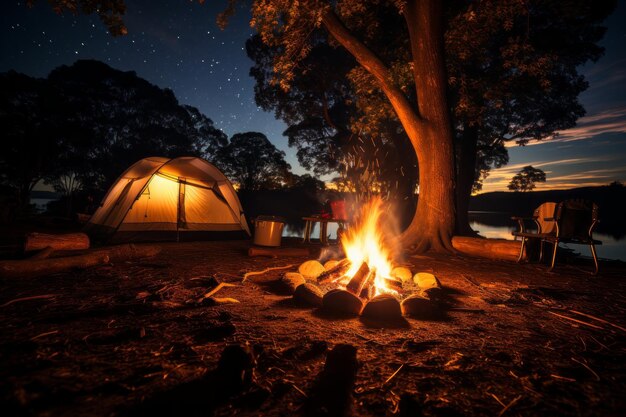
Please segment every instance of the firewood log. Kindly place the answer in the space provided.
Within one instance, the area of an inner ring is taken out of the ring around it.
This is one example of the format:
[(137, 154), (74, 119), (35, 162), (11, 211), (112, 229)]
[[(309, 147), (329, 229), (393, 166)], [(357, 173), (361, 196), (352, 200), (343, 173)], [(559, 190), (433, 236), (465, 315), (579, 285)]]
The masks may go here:
[(88, 249), (90, 245), (89, 237), (83, 233), (72, 233), (55, 235), (40, 233), (30, 233), (25, 236), (24, 251), (27, 252), (44, 249), (50, 247), (55, 250), (81, 250)]
[(0, 261), (0, 278), (29, 278), (73, 270), (74, 269), (82, 269), (111, 262), (121, 262), (132, 259), (145, 258), (155, 256), (160, 252), (161, 248), (157, 246), (138, 246), (131, 244), (125, 244), (104, 249), (100, 249), (84, 254), (75, 256), (41, 259), (10, 260)]
[(361, 292), (366, 283), (370, 276), (370, 271), (369, 267), (366, 262), (363, 262), (356, 273), (351, 279), (345, 288), (352, 293), (358, 296)]
[(351, 263), (348, 259), (344, 259), (333, 267), (317, 277), (318, 284), (322, 284), (330, 282), (342, 276), (350, 269)]
[(384, 282), (388, 289), (389, 288), (394, 290), (398, 292), (401, 292), (403, 288), (402, 283), (403, 282), (399, 281), (394, 279), (386, 278), (385, 277)]
[(364, 286), (359, 296), (360, 298), (365, 300), (369, 300), (375, 296), (376, 290), (376, 289), (372, 280), (369, 281), (367, 285)]

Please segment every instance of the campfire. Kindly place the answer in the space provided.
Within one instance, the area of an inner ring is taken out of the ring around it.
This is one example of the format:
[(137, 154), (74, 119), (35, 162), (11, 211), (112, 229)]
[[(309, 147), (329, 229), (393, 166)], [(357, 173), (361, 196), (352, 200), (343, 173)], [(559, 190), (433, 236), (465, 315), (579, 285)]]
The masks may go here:
[(398, 288), (402, 289), (402, 282), (393, 277), (392, 251), (388, 242), (389, 240), (382, 222), (382, 201), (377, 198), (364, 205), (352, 228), (345, 232), (341, 238), (341, 244), (346, 258), (327, 273), (325, 279), (330, 279), (338, 283), (340, 288), (344, 288), (356, 295), (362, 294), (368, 298), (382, 294), (398, 294)]
[(294, 290), (294, 298), (301, 303), (319, 306), (329, 313), (345, 315), (362, 315), (369, 318), (400, 318), (402, 314), (427, 316), (436, 311), (435, 296), (439, 294), (440, 284), (432, 274), (424, 273), (413, 274), (409, 268), (394, 263), (396, 253), (393, 243), (393, 232), (384, 216), (385, 208), (381, 199), (373, 199), (362, 207), (353, 224), (341, 237), (341, 247), (345, 258), (329, 260), (323, 265), (316, 260), (305, 261), (298, 269), (298, 273), (287, 272), (283, 279)]

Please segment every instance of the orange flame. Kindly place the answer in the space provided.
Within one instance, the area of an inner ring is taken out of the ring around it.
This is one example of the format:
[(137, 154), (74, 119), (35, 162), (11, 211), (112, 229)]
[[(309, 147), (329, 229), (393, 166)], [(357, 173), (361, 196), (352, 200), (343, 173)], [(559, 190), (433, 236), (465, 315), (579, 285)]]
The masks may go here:
[(391, 254), (385, 243), (385, 234), (380, 222), (383, 211), (383, 204), (381, 198), (374, 198), (362, 207), (360, 214), (353, 225), (342, 235), (341, 242), (346, 256), (351, 262), (351, 266), (341, 284), (345, 285), (355, 274), (363, 262), (366, 262), (370, 270), (375, 272), (374, 284), (376, 289), (375, 295), (386, 293), (397, 294), (394, 290), (387, 287), (384, 278), (389, 278), (392, 269)]

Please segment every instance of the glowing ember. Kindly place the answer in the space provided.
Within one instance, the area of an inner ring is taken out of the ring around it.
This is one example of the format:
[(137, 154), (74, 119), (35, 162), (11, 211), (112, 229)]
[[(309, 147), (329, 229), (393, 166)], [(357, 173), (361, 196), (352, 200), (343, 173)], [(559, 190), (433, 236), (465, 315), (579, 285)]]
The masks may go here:
[(397, 292), (386, 285), (385, 278), (391, 279), (390, 274), (392, 269), (391, 254), (385, 242), (385, 232), (381, 224), (381, 215), (383, 211), (382, 202), (378, 197), (363, 206), (357, 219), (343, 235), (341, 241), (346, 256), (351, 262), (351, 267), (339, 283), (346, 285), (357, 272), (364, 261), (375, 276), (373, 281), (376, 295), (384, 293), (397, 294)]

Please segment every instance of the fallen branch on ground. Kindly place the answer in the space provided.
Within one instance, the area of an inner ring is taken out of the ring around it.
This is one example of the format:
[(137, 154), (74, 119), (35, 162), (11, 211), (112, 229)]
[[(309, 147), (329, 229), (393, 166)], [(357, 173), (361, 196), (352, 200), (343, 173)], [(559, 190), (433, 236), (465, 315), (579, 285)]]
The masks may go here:
[(235, 287), (236, 285), (228, 283), (219, 283), (217, 286), (210, 291), (203, 295), (198, 301), (198, 302), (202, 302), (202, 300), (203, 300), (210, 297), (216, 293), (220, 290), (225, 287)]
[(246, 281), (250, 276), (259, 275), (275, 270), (278, 270), (290, 268), (294, 267), (294, 264), (289, 264), (289, 265), (278, 267), (273, 267), (267, 268), (261, 271), (252, 271), (245, 274), (242, 280), (242, 283)]
[(49, 299), (53, 298), (57, 296), (57, 294), (44, 294), (46, 295), (41, 295), (26, 297), (19, 298), (11, 300), (1, 305), (0, 306), (1, 307), (6, 307), (15, 303), (32, 300), (43, 299)]
[(592, 315), (584, 313), (574, 310), (569, 310), (571, 313), (583, 316), (600, 322), (611, 326), (626, 332), (626, 328), (620, 326), (608, 321)]
[(605, 328), (589, 323), (570, 317), (556, 313), (549, 311), (548, 313), (564, 319), (565, 319), (584, 325), (594, 328), (602, 330)]

